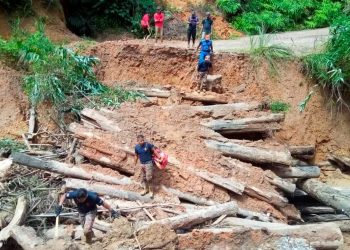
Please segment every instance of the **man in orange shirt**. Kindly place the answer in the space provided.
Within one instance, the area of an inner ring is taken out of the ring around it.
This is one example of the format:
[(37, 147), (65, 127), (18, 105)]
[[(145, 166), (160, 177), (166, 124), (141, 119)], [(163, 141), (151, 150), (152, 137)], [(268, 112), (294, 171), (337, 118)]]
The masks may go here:
[(157, 7), (157, 11), (154, 15), (155, 27), (155, 41), (157, 44), (158, 38), (159, 36), (161, 40), (162, 43), (163, 41), (163, 34), (164, 18), (164, 14), (161, 10), (161, 7)]

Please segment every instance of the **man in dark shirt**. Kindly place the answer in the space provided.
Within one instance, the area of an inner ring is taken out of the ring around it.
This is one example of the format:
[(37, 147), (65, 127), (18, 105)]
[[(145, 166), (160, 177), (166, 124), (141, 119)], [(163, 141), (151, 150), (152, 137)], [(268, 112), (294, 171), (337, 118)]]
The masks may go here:
[(193, 48), (195, 46), (195, 42), (196, 36), (197, 26), (199, 22), (199, 19), (194, 10), (193, 9), (191, 15), (188, 20), (188, 25), (189, 23), (187, 38), (188, 36), (188, 48), (190, 48), (190, 43), (192, 37)]
[(207, 55), (204, 61), (200, 61), (198, 64), (197, 70), (198, 72), (198, 83), (197, 88), (200, 90), (206, 90), (207, 86), (206, 87), (207, 80), (207, 76), (209, 72), (209, 71), (212, 67), (212, 64), (210, 60), (210, 55)]
[(74, 199), (78, 209), (80, 222), (84, 230), (84, 233), (87, 243), (91, 243), (92, 237), (93, 237), (93, 233), (92, 229), (97, 212), (97, 205), (102, 206), (110, 211), (113, 218), (119, 217), (119, 213), (113, 209), (111, 207), (108, 203), (102, 200), (97, 194), (98, 193), (88, 191), (83, 188), (82, 188), (66, 193), (60, 197), (59, 203), (56, 209), (56, 216), (59, 216), (62, 210), (62, 205), (66, 199)]
[(135, 166), (136, 166), (139, 159), (141, 164), (142, 170), (142, 174), (144, 191), (141, 195), (145, 195), (149, 192), (152, 199), (154, 195), (152, 179), (153, 177), (154, 166), (152, 156), (153, 154), (157, 155), (157, 153), (154, 149), (154, 145), (150, 143), (146, 142), (143, 135), (138, 135), (137, 138), (137, 143), (138, 143), (135, 147)]
[(206, 13), (206, 17), (207, 18), (203, 19), (202, 24), (202, 39), (204, 39), (205, 35), (211, 35), (212, 31), (213, 21), (211, 17), (210, 12), (208, 12)]

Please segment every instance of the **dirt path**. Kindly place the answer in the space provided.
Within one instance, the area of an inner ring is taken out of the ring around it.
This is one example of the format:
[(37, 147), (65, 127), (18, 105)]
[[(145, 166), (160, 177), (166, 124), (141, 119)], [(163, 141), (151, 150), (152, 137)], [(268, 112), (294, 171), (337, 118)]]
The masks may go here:
[[(280, 33), (270, 35), (270, 39), (269, 44), (276, 44), (286, 46), (292, 49), (295, 53), (300, 54), (306, 54), (311, 52), (320, 45), (326, 41), (329, 35), (329, 28), (324, 28), (322, 29), (309, 30)], [(219, 52), (239, 52), (246, 51), (250, 49), (250, 37), (244, 37), (233, 40), (214, 40), (214, 51)], [(167, 41), (163, 43), (167, 46), (171, 47), (186, 48), (188, 43), (184, 41)], [(257, 38), (259, 36), (252, 36), (253, 38)]]

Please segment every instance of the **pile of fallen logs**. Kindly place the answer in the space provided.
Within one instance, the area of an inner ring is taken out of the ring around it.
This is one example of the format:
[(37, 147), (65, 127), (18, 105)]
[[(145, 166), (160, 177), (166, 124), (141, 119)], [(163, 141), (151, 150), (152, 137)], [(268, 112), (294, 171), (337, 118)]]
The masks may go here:
[[(174, 229), (195, 230), (180, 237), (194, 237), (193, 234), (216, 235), (224, 233), (229, 235), (244, 230), (251, 232), (260, 231), (280, 237), (303, 238), (315, 249), (335, 249), (342, 245), (343, 241), (341, 230), (350, 231), (349, 225), (346, 221), (350, 216), (349, 194), (335, 189), (317, 179), (321, 172), (319, 167), (309, 163), (315, 153), (315, 146), (300, 146), (275, 144), (266, 146), (264, 142), (229, 139), (224, 136), (248, 133), (270, 134), (280, 129), (284, 114), (271, 114), (267, 112), (258, 112), (260, 116), (240, 118), (233, 118), (237, 112), (259, 111), (260, 103), (236, 103), (205, 106), (182, 106), (181, 110), (187, 110), (191, 117), (196, 117), (197, 124), (189, 122), (209, 133), (203, 137), (203, 148), (209, 152), (215, 152), (222, 165), (214, 167), (225, 169), (224, 174), (210, 169), (204, 169), (179, 160), (171, 155), (169, 159), (169, 169), (163, 173), (175, 182), (159, 180), (155, 199), (140, 195), (140, 181), (137, 177), (138, 170), (133, 163), (134, 152), (129, 144), (117, 140), (114, 134), (122, 133), (127, 130), (116, 121), (117, 113), (109, 110), (98, 110), (86, 109), (82, 111), (81, 124), (73, 123), (68, 128), (75, 138), (68, 157), (76, 159), (74, 164), (42, 159), (22, 153), (12, 153), (13, 161), (19, 165), (61, 175), (67, 189), (84, 188), (95, 191), (107, 199), (122, 212), (144, 211), (146, 218), (136, 218), (136, 230), (142, 230), (158, 223)], [(259, 208), (252, 210), (244, 208), (242, 200), (250, 198), (257, 200), (278, 210), (282, 215), (272, 214)], [(268, 188), (235, 177), (243, 172), (248, 178), (255, 174), (252, 164), (260, 167), (261, 181), (268, 183)], [(300, 213), (289, 201), (299, 197), (311, 197), (319, 202), (317, 205), (309, 204), (298, 206)], [(188, 180), (189, 175), (197, 187), (176, 186), (176, 178)], [(319, 223), (313, 224), (290, 226), (285, 223), (287, 219), (301, 223), (300, 211), (306, 221)], [(110, 230), (110, 225), (96, 223), (96, 228), (105, 232)], [(157, 91), (157, 96), (169, 97), (170, 93)], [(214, 190), (213, 196), (205, 195), (203, 189)], [(207, 99), (202, 102), (226, 103)], [(152, 96), (152, 93), (145, 91), (145, 95)], [(165, 111), (174, 107), (163, 107)], [(90, 163), (84, 164), (82, 157)], [(340, 161), (333, 157), (334, 161), (345, 163)]]

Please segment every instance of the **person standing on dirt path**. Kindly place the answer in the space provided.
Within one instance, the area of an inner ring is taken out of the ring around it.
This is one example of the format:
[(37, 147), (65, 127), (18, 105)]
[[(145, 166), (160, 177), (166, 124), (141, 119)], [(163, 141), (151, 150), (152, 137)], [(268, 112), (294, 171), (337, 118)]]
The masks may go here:
[(203, 62), (204, 61), (206, 56), (209, 55), (210, 57), (212, 53), (213, 55), (213, 44), (211, 40), (210, 41), (210, 36), (209, 34), (205, 35), (205, 39), (202, 39), (197, 48), (196, 51), (197, 52), (200, 47), (201, 49), (199, 57), (199, 63)]
[(99, 197), (97, 193), (88, 191), (83, 188), (81, 188), (74, 191), (68, 192), (63, 194), (60, 198), (59, 203), (56, 208), (55, 213), (56, 213), (56, 217), (59, 216), (62, 211), (64, 201), (67, 199), (74, 199), (78, 209), (80, 222), (83, 228), (85, 237), (87, 244), (92, 242), (93, 233), (92, 229), (97, 213), (97, 205), (102, 206), (111, 212), (111, 217), (116, 218), (120, 216), (120, 213), (113, 209), (112, 209), (110, 205)]
[(147, 14), (146, 12), (142, 18), (141, 22), (141, 26), (143, 33), (144, 37), (144, 41), (147, 41), (151, 35), (151, 34), (150, 17), (148, 13)]
[(208, 12), (206, 13), (206, 17), (207, 18), (203, 19), (202, 24), (202, 39), (204, 39), (206, 35), (210, 35), (212, 34), (213, 26), (213, 18), (212, 20), (210, 12)]
[(201, 62), (199, 62), (197, 69), (198, 73), (197, 82), (197, 90), (206, 90), (207, 88), (207, 77), (209, 72), (212, 67), (212, 64), (210, 60), (210, 55), (206, 55), (208, 56), (205, 56), (205, 60)]
[(140, 161), (142, 170), (143, 186), (144, 190), (142, 194), (143, 195), (150, 193), (152, 199), (154, 195), (153, 184), (152, 180), (153, 178), (154, 165), (152, 157), (154, 153), (159, 159), (158, 153), (154, 150), (154, 145), (150, 143), (145, 141), (145, 139), (143, 135), (138, 135), (137, 138), (137, 144), (135, 147), (135, 167), (137, 164), (139, 159)]
[(161, 9), (158, 5), (156, 13), (154, 14), (155, 28), (155, 41), (157, 44), (158, 38), (159, 36), (161, 40), (162, 43), (163, 41), (163, 36), (164, 18), (164, 14)]
[(191, 15), (188, 20), (188, 24), (189, 24), (187, 36), (188, 40), (188, 48), (190, 48), (190, 42), (192, 38), (192, 45), (193, 49), (195, 46), (195, 42), (197, 30), (197, 26), (199, 22), (199, 19), (194, 10), (192, 10)]

